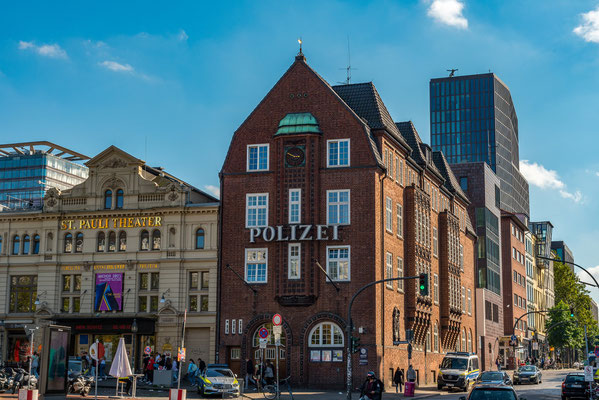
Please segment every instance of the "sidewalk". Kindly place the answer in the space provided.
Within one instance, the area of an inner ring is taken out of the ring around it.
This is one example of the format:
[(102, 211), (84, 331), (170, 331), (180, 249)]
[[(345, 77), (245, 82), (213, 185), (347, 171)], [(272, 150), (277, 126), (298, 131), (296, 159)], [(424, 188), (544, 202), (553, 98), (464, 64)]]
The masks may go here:
[[(294, 389), (293, 394), (294, 399), (301, 400), (305, 400), (317, 398), (319, 400), (346, 400), (346, 392), (332, 391), (307, 391), (303, 390), (295, 391)], [(427, 387), (423, 388), (417, 388), (414, 397), (406, 397), (406, 399), (422, 399), (434, 396), (439, 395), (439, 391), (434, 387)], [(393, 391), (384, 392), (382, 398), (385, 399), (394, 399), (403, 398), (403, 394), (396, 394), (393, 388)], [(242, 394), (244, 398), (255, 399), (265, 399), (261, 392), (250, 392)], [(288, 392), (284, 391), (281, 394), (281, 399), (285, 400), (290, 399)], [(360, 396), (358, 392), (352, 392), (352, 400), (358, 400)]]

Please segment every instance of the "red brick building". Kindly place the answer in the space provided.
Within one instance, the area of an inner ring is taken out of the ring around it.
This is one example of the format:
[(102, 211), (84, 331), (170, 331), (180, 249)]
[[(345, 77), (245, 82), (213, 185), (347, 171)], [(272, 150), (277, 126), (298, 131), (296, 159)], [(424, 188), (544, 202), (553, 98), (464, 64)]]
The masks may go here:
[[(405, 329), (414, 330), (413, 364), (421, 383), (433, 383), (444, 352), (455, 348), (475, 352), (474, 245), (476, 238), (466, 211), (468, 201), (442, 155), (422, 143), (411, 121), (395, 124), (372, 83), (331, 86), (308, 66), (301, 54), (233, 135), (221, 174), (221, 243), (217, 358), (243, 375), (246, 359), (273, 359), (276, 353), (270, 320), (276, 312), (284, 317), (279, 350), (281, 376), (292, 375), (294, 384), (313, 387), (343, 387), (346, 380), (346, 324), (348, 301), (364, 284), (387, 277), (412, 276), (426, 271), (430, 278), (430, 296), (419, 297), (415, 280), (378, 285), (363, 292), (354, 303), (352, 319), (364, 353), (353, 355), (355, 386), (362, 382), (368, 370), (374, 370), (389, 388), (393, 368), (408, 368), (407, 345), (396, 343), (405, 340)], [(264, 326), (270, 333), (265, 351), (259, 348), (258, 331)], [(319, 265), (328, 273), (331, 283)]]
[[(513, 369), (518, 359), (525, 359), (528, 353), (527, 346), (527, 316), (523, 317), (514, 328), (517, 319), (527, 313), (526, 264), (525, 234), (528, 228), (516, 214), (501, 211), (501, 241), (503, 284), (504, 322), (504, 336), (499, 343), (503, 349), (502, 353), (504, 357), (503, 361), (505, 366)], [(512, 334), (517, 335), (519, 342), (519, 347), (514, 355), (514, 348), (510, 346), (509, 339)]]

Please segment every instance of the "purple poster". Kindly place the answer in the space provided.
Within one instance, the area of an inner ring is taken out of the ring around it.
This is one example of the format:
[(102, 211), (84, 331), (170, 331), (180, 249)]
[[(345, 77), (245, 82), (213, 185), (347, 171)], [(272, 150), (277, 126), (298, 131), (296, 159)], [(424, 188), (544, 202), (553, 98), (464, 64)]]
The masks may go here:
[(95, 303), (95, 311), (105, 311), (122, 310), (123, 273), (98, 273), (96, 276)]

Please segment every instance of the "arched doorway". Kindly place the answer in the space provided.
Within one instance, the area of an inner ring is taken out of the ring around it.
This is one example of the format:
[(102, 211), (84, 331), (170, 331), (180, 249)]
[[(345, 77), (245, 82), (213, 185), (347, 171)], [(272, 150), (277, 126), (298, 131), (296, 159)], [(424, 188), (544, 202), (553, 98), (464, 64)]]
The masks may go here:
[(346, 371), (344, 367), (345, 355), (344, 349), (345, 341), (345, 337), (342, 328), (333, 321), (321, 321), (310, 329), (307, 339), (307, 353), (305, 357), (308, 361), (307, 375), (308, 377), (307, 382), (310, 387), (331, 387), (331, 382), (339, 382), (339, 386), (342, 387), (345, 381), (345, 375)]
[[(285, 332), (285, 329), (282, 329), (280, 342), (279, 346), (276, 346), (273, 331), (273, 323), (266, 323), (257, 327), (254, 331), (252, 338), (250, 354), (254, 364), (258, 364), (261, 360), (265, 362), (272, 362), (273, 366), (276, 366), (276, 361), (277, 349), (278, 347), (279, 367), (279, 376), (281, 380), (287, 377), (287, 340)], [(259, 332), (261, 328), (266, 328), (269, 333), (265, 349), (260, 349), (260, 339)]]

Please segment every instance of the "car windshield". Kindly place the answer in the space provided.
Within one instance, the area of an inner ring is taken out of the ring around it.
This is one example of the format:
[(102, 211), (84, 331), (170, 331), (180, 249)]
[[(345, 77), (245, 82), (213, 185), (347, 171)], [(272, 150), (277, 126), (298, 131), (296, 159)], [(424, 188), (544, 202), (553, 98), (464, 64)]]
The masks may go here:
[(481, 380), (486, 381), (499, 381), (503, 380), (503, 373), (499, 372), (486, 372), (481, 375)]
[(535, 371), (535, 367), (533, 366), (523, 366), (522, 368), (521, 366), (519, 370), (522, 372), (533, 372)]
[(234, 376), (231, 370), (227, 369), (207, 369), (206, 374), (207, 377), (234, 377)]
[(459, 358), (444, 358), (442, 362), (441, 369), (454, 369), (463, 370), (467, 369), (468, 364), (468, 360), (467, 359)]
[(568, 375), (566, 378), (565, 382), (568, 383), (573, 383), (584, 382), (584, 376), (582, 375)]
[(75, 373), (76, 374), (80, 374), (82, 370), (82, 362), (79, 360), (69, 360), (68, 362), (68, 366), (69, 372)]
[(516, 396), (512, 390), (498, 389), (479, 389), (475, 388), (471, 393), (469, 400), (516, 400)]

